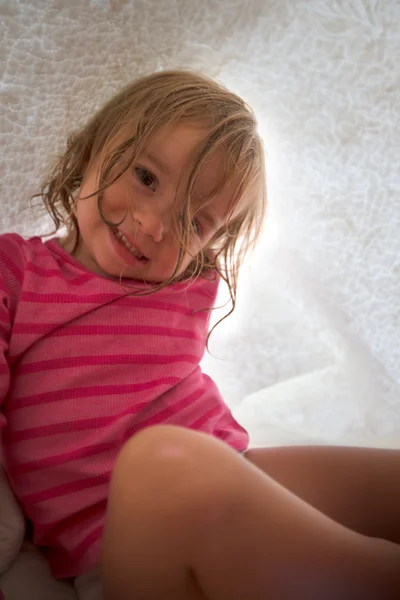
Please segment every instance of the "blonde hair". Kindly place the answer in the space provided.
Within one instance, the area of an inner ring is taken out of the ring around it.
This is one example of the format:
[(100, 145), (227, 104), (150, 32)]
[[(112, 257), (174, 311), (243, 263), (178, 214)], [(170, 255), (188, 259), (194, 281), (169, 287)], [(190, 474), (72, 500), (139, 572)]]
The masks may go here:
[[(176, 280), (188, 279), (217, 271), (228, 285), (232, 304), (229, 314), (235, 309), (238, 272), (246, 254), (254, 245), (259, 236), (266, 209), (266, 180), (263, 144), (257, 132), (257, 124), (252, 111), (242, 99), (215, 81), (203, 75), (185, 70), (159, 72), (136, 80), (116, 95), (88, 121), (86, 125), (69, 137), (66, 152), (61, 157), (35, 197), (40, 197), (53, 221), (57, 232), (63, 225), (75, 238), (74, 251), (79, 243), (79, 227), (74, 211), (75, 199), (86, 170), (102, 157), (100, 187), (92, 196), (97, 195), (99, 213), (104, 222), (111, 226), (119, 226), (106, 220), (103, 214), (101, 201), (104, 190), (120, 178), (134, 162), (156, 132), (166, 125), (187, 123), (200, 124), (207, 133), (196, 150), (190, 169), (185, 178), (185, 206), (177, 224), (181, 249), (175, 271), (169, 280), (155, 287), (153, 292)], [(205, 251), (199, 251), (183, 275), (176, 277), (182, 262), (189, 237), (193, 232), (193, 207), (191, 201), (193, 188), (204, 165), (217, 150), (223, 150), (225, 168), (217, 185), (206, 202), (227, 185), (236, 183), (231, 212), (245, 196), (244, 208), (216, 233)], [(121, 167), (115, 175), (116, 166)]]

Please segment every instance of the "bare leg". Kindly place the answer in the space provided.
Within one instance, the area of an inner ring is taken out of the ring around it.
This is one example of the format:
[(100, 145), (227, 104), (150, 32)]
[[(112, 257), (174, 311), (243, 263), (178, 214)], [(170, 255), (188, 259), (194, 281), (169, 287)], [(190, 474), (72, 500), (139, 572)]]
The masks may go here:
[(222, 443), (208, 436), (173, 427), (153, 427), (133, 437), (124, 448), (117, 462), (111, 485), (102, 561), (105, 598), (109, 600), (269, 600), (337, 600), (394, 600), (400, 597), (400, 548), (392, 543), (363, 536), (336, 523), (298, 498)]
[(254, 449), (247, 452), (245, 457), (279, 483), (314, 507), (339, 523), (364, 535), (385, 539), (400, 544), (400, 450), (386, 450), (350, 447), (289, 447)]

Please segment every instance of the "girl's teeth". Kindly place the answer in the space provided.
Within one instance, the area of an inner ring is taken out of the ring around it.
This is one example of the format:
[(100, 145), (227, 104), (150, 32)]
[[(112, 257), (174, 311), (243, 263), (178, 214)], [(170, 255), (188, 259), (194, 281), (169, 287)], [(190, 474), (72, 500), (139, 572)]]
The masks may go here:
[(138, 258), (144, 258), (144, 256), (134, 248), (131, 245), (126, 239), (125, 237), (120, 231), (116, 230), (114, 232), (116, 236), (131, 253)]

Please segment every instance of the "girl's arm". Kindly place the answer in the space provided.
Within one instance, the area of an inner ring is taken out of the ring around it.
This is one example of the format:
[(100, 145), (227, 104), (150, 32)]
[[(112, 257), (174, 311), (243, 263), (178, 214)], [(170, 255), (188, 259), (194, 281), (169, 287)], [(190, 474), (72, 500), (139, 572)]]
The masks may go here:
[(0, 430), (5, 423), (5, 419), (1, 412), (1, 408), (2, 402), (7, 394), (10, 383), (10, 372), (7, 358), (11, 336), (14, 317), (16, 312), (24, 276), (24, 259), (22, 247), (24, 243), (23, 239), (19, 236), (15, 234), (5, 234), (0, 236)]
[(0, 242), (0, 575), (6, 571), (15, 558), (23, 539), (25, 527), (24, 518), (9, 486), (7, 478), (2, 467), (2, 442), (1, 437), (2, 429), (6, 424), (6, 419), (2, 411), (2, 403), (8, 392), (10, 384), (10, 370), (8, 362), (8, 355), (14, 317), (19, 297), (23, 275), (21, 244), (22, 240), (19, 236), (9, 235), (0, 235)]

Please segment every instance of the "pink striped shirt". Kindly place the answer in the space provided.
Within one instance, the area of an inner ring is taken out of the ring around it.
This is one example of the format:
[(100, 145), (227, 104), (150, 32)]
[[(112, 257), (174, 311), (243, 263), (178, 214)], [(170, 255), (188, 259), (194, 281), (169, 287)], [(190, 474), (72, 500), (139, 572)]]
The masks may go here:
[(246, 450), (248, 434), (233, 418), (212, 380), (200, 371), (199, 363), (204, 352), (210, 312), (216, 297), (218, 281), (202, 277), (193, 283), (174, 284), (147, 296), (132, 295), (132, 283), (103, 278), (86, 270), (53, 239), (44, 244), (39, 237), (25, 241), (15, 234), (0, 235), (0, 390), (3, 460), (13, 489), (33, 527), (34, 541), (48, 557), (54, 575), (61, 578), (78, 576), (98, 564), (109, 482), (116, 457), (123, 443), (139, 429), (159, 423), (170, 423), (206, 432), (225, 441), (238, 451)]

